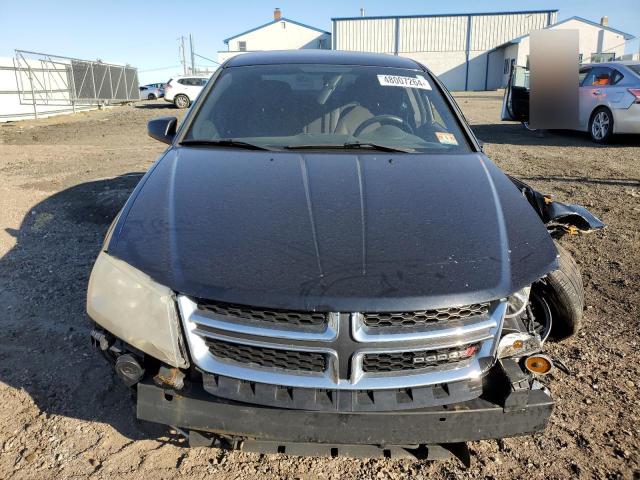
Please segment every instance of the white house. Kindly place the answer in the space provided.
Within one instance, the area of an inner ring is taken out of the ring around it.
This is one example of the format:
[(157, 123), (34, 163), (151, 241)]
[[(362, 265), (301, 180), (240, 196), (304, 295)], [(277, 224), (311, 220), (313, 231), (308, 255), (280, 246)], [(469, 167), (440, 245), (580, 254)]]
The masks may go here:
[(591, 61), (593, 55), (603, 60), (613, 56), (620, 58), (624, 52), (624, 46), (633, 36), (600, 24), (576, 17), (557, 22), (557, 10), (531, 10), (523, 11), (432, 15), (355, 17), (333, 18), (332, 47), (337, 50), (364, 51), (384, 53), (410, 57), (424, 64), (440, 78), (450, 90), (487, 90), (505, 86), (511, 62), (524, 65), (528, 54), (528, 36), (532, 31), (547, 28), (570, 28), (579, 30), (580, 51), (585, 61)]
[[(600, 24), (580, 17), (575, 16), (546, 27), (550, 29), (568, 29), (577, 30), (579, 35), (579, 63), (607, 61), (624, 58), (625, 44), (636, 37), (632, 35), (609, 27), (607, 17), (602, 17)], [(528, 66), (530, 43), (530, 35), (528, 34), (509, 41), (488, 52), (487, 79), (486, 89), (492, 89), (505, 87), (508, 81), (511, 65)]]
[(227, 46), (228, 50), (218, 52), (218, 61), (221, 63), (234, 56), (246, 52), (272, 50), (305, 49), (331, 49), (331, 33), (281, 16), (280, 8), (275, 8), (273, 20), (265, 24), (225, 39), (224, 42)]

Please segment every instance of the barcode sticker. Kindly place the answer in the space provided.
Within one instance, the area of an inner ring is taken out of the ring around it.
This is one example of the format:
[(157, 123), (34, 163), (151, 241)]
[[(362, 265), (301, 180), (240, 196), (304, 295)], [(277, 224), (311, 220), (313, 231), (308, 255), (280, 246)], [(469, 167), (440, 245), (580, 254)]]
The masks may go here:
[(416, 88), (426, 90), (431, 90), (431, 87), (424, 77), (418, 75), (417, 77), (412, 77), (392, 75), (377, 75), (378, 80), (381, 86), (391, 86), (409, 88)]

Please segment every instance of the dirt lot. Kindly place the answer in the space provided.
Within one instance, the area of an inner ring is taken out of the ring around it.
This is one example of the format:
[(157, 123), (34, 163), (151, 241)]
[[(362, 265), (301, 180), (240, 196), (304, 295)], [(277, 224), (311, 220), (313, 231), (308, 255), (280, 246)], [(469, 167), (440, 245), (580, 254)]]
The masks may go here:
[(640, 354), (640, 138), (629, 138), (607, 147), (594, 146), (583, 134), (554, 132), (538, 137), (516, 124), (498, 123), (500, 98), (496, 93), (468, 93), (457, 98), (489, 155), (505, 170), (560, 200), (584, 204), (608, 224), (606, 232), (567, 239), (565, 245), (573, 252), (583, 271), (587, 303), (582, 334), (567, 342), (550, 346), (551, 353), (573, 369), (572, 376), (556, 370), (548, 382), (558, 404), (546, 432), (531, 437), (472, 443), (473, 466), (464, 471), (456, 461), (433, 463), (404, 461), (301, 458), (184, 448), (179, 436), (165, 428), (136, 423), (134, 404), (126, 389), (112, 375), (110, 367), (88, 344), (89, 327), (84, 311), (86, 282), (105, 230), (133, 186), (164, 148), (146, 136), (145, 125), (148, 118), (178, 113), (161, 101), (65, 117), (0, 125), (0, 364), (0, 478), (247, 478), (417, 478), (597, 478), (640, 478)]

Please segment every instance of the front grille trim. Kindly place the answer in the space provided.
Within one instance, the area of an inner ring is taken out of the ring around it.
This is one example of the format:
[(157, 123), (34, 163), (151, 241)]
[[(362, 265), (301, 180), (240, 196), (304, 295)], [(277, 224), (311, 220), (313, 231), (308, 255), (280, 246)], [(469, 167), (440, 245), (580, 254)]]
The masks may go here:
[[(372, 353), (365, 353), (362, 357), (362, 369), (365, 374), (402, 373), (420, 371), (431, 371), (440, 368), (444, 365), (452, 365), (461, 364), (468, 361), (475, 353), (478, 349), (479, 343), (471, 343), (458, 346), (436, 349), (407, 350), (391, 352), (379, 351)], [(442, 358), (442, 354), (448, 357), (452, 354), (458, 354), (466, 349), (474, 346), (475, 350), (471, 356), (460, 358)], [(418, 354), (422, 357), (426, 357), (427, 361), (419, 363), (410, 362), (411, 358)], [(378, 362), (378, 368), (373, 369), (373, 362)]]
[(212, 354), (220, 359), (259, 368), (275, 369), (308, 373), (323, 373), (327, 367), (326, 355), (321, 352), (287, 349), (281, 349), (263, 346), (249, 345), (247, 343), (231, 342), (219, 339), (207, 338), (205, 342)]
[(290, 310), (261, 308), (229, 303), (219, 302), (197, 298), (195, 300), (198, 310), (202, 312), (208, 312), (215, 318), (219, 318), (234, 321), (248, 321), (256, 324), (269, 325), (276, 325), (280, 327), (297, 328), (320, 331), (324, 329), (328, 321), (328, 314), (323, 312), (309, 312)]
[[(295, 387), (342, 390), (379, 390), (416, 387), (455, 382), (481, 377), (495, 362), (495, 355), (506, 310), (506, 301), (493, 302), (488, 317), (474, 319), (481, 326), (474, 329), (472, 324), (466, 325), (470, 330), (461, 329), (458, 322), (452, 322), (451, 328), (441, 328), (423, 333), (427, 336), (416, 342), (409, 343), (397, 340), (387, 343), (383, 341), (384, 335), (376, 336), (375, 341), (357, 342), (350, 334), (344, 335), (346, 327), (353, 328), (353, 314), (335, 314), (340, 333), (339, 337), (326, 341), (306, 339), (293, 341), (281, 338), (247, 335), (243, 332), (232, 332), (209, 328), (203, 329), (197, 324), (199, 313), (196, 303), (189, 297), (178, 294), (177, 299), (181, 316), (193, 362), (203, 372), (221, 375), (246, 381), (264, 383), (286, 387)], [(272, 348), (304, 350), (325, 353), (327, 357), (326, 371), (321, 373), (295, 371), (248, 366), (219, 359), (212, 355), (206, 345), (206, 338), (221, 338), (231, 342), (260, 345)], [(369, 352), (423, 350), (428, 346), (433, 349), (475, 343), (480, 342), (480, 349), (469, 361), (446, 365), (434, 371), (414, 371), (385, 373), (385, 374), (363, 372), (363, 356)], [(347, 367), (338, 362), (348, 362), (349, 379), (336, 372), (346, 372)]]
[(485, 302), (456, 307), (451, 307), (425, 310), (421, 311), (399, 312), (365, 312), (361, 313), (362, 321), (365, 326), (370, 329), (395, 329), (399, 330), (407, 328), (412, 329), (422, 327), (428, 327), (432, 325), (440, 325), (475, 317), (485, 316), (489, 313), (490, 302)]

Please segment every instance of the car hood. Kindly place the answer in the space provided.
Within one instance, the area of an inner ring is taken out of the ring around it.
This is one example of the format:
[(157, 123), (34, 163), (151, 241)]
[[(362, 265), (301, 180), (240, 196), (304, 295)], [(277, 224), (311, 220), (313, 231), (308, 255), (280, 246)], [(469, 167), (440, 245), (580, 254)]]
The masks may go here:
[(172, 147), (150, 170), (126, 203), (106, 250), (177, 292), (227, 302), (274, 308), (334, 311), (399, 311), (469, 304), (502, 298), (529, 284), (555, 268), (557, 251), (541, 220), (511, 181), (483, 154), (280, 153), (218, 148)]

